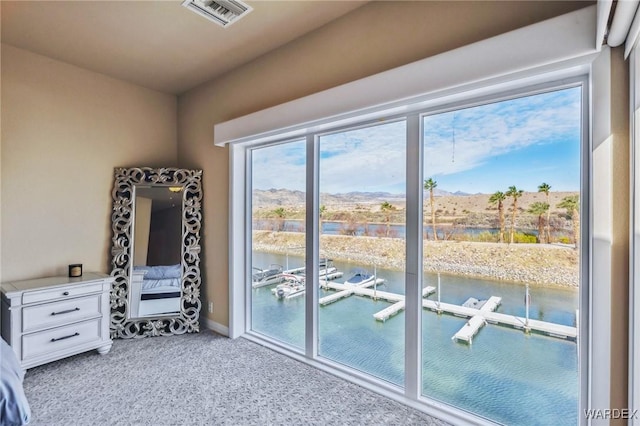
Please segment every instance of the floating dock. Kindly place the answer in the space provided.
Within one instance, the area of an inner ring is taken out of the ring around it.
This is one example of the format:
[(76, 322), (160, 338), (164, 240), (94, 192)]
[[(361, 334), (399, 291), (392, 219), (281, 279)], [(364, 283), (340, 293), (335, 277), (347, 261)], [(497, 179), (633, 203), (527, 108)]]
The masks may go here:
[[(422, 308), (439, 313), (443, 313), (469, 319), (464, 325), (451, 339), (464, 342), (471, 344), (473, 339), (480, 329), (487, 324), (492, 324), (510, 327), (528, 332), (535, 332), (562, 339), (577, 341), (578, 336), (577, 327), (569, 326), (495, 312), (503, 300), (497, 296), (491, 296), (487, 301), (481, 301), (471, 298), (462, 305), (441, 302), (425, 299), (430, 295), (436, 292), (436, 287), (428, 286), (422, 289)], [(335, 292), (319, 299), (319, 305), (325, 306), (355, 294), (361, 296), (387, 301), (393, 304), (372, 315), (376, 320), (383, 322), (405, 309), (405, 295), (378, 290), (376, 286), (384, 284), (385, 280), (380, 278), (361, 284), (355, 285), (333, 282), (331, 280), (342, 277), (343, 273), (332, 268), (328, 272), (325, 268), (318, 272), (320, 288), (334, 290)], [(303, 275), (306, 268), (302, 267), (284, 271), (283, 274)], [(303, 291), (290, 296), (295, 297), (304, 294)], [(254, 288), (259, 287), (254, 284)]]
[(354, 294), (362, 296), (366, 296), (374, 298), (380, 298), (386, 300), (390, 300), (385, 297), (401, 296), (393, 293), (378, 291), (369, 287), (380, 285), (384, 283), (384, 279), (377, 278), (377, 279), (358, 285), (351, 285), (340, 283), (330, 282), (326, 280), (320, 280), (320, 288), (327, 289), (337, 290), (337, 292), (319, 299), (319, 305), (324, 306)]
[[(462, 341), (472, 345), (472, 339), (484, 325), (488, 322), (482, 314), (477, 315), (473, 316), (467, 322), (452, 338), (453, 340)], [(482, 313), (493, 312), (496, 310), (501, 303), (501, 298), (496, 296), (492, 296), (480, 306), (478, 310)], [(464, 306), (468, 305), (469, 301), (465, 302)]]
[[(405, 308), (405, 299), (403, 295), (398, 295), (402, 299), (373, 315), (376, 320), (384, 322), (389, 318), (397, 314)], [(436, 291), (435, 287), (428, 286), (422, 289), (422, 297), (426, 297), (432, 294)]]
[[(320, 269), (318, 275), (321, 280), (331, 280), (342, 277), (344, 273), (338, 270), (334, 267), (331, 267), (327, 269)], [(287, 270), (282, 272), (284, 274), (288, 274), (304, 276), (306, 268), (303, 266), (301, 267)]]
[[(488, 323), (520, 329), (526, 332), (536, 332), (557, 338), (576, 341), (577, 337), (577, 328), (553, 323), (494, 312), (501, 303), (501, 298), (497, 296), (491, 296), (480, 308), (468, 307), (426, 299), (422, 301), (423, 308), (439, 313), (444, 313), (464, 318), (472, 319), (452, 339), (470, 343), (481, 327)], [(336, 290), (337, 292), (319, 299), (319, 304), (324, 306), (354, 294), (387, 301), (393, 304), (374, 314), (375, 319), (383, 322), (405, 309), (405, 299), (404, 295), (373, 289), (374, 283), (370, 282), (360, 286), (355, 286), (320, 280), (320, 288)], [(424, 298), (436, 292), (436, 288), (430, 286), (424, 288), (422, 294)], [(381, 284), (384, 280), (378, 278), (376, 285)]]
[[(361, 296), (369, 297), (375, 300), (383, 300), (394, 303), (392, 305), (373, 315), (376, 320), (383, 321), (400, 312), (405, 308), (405, 296), (403, 295), (370, 288), (384, 283), (384, 279), (378, 279), (375, 283), (373, 281), (357, 286), (349, 285), (321, 280), (320, 283), (321, 288), (335, 290), (337, 292), (319, 299), (319, 305), (324, 306), (354, 294)], [(422, 293), (423, 297), (427, 297), (436, 291), (435, 287), (428, 286), (422, 289)]]
[[(284, 276), (288, 274), (293, 275), (304, 276), (305, 267), (301, 267), (283, 271), (276, 276), (269, 280), (257, 282), (252, 282), (252, 288), (259, 288), (281, 283), (284, 281)], [(334, 268), (330, 268), (331, 273), (323, 269), (319, 271), (319, 276), (321, 280), (331, 280), (339, 278), (343, 276), (343, 272), (339, 271)]]
[(512, 327), (517, 329), (521, 329), (527, 332), (532, 331), (541, 333), (553, 337), (571, 340), (575, 340), (577, 336), (577, 331), (576, 327), (568, 326), (531, 319), (527, 320), (521, 317), (494, 312), (489, 312), (478, 309), (470, 308), (447, 303), (440, 303), (430, 300), (423, 300), (423, 307), (432, 311), (439, 312), (443, 312), (461, 317), (471, 318), (477, 315), (481, 315), (487, 323)]
[(471, 344), (473, 338), (482, 327), (486, 324), (486, 320), (481, 315), (477, 315), (470, 318), (467, 322), (452, 338), (454, 340), (468, 342), (466, 343)]

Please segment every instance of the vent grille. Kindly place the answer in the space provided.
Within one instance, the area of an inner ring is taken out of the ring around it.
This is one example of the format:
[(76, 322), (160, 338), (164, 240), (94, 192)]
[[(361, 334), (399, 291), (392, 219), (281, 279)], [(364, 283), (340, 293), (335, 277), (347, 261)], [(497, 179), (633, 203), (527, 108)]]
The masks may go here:
[(250, 6), (238, 0), (185, 0), (181, 5), (192, 11), (224, 27), (228, 26), (235, 22), (253, 10)]

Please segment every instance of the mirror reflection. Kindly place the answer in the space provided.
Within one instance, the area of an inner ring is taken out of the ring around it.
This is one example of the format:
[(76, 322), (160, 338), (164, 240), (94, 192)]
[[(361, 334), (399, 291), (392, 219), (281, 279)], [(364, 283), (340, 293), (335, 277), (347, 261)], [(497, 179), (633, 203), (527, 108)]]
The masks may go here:
[(177, 315), (180, 311), (182, 272), (181, 264), (182, 236), (182, 201), (184, 189), (182, 186), (165, 186), (135, 185), (135, 196), (132, 245), (133, 257), (130, 285), (128, 318), (134, 318)]

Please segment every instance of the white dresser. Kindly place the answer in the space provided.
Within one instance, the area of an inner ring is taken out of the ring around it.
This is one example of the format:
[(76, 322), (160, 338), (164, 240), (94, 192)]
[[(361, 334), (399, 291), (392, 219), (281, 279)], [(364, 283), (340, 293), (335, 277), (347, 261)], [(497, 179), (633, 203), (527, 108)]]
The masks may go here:
[(53, 277), (20, 281), (7, 282), (0, 285), (2, 300), (1, 332), (3, 337), (11, 346), (25, 369), (90, 350), (97, 349), (100, 354), (107, 354), (112, 344), (109, 334), (110, 308), (110, 288), (114, 278), (104, 274), (85, 272), (82, 277), (73, 278), (65, 277)]

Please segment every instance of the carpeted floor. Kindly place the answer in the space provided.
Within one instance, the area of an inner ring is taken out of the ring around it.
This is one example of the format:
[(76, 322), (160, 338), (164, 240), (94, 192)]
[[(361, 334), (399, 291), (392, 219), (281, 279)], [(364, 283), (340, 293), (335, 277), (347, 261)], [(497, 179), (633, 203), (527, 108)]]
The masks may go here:
[(116, 340), (109, 354), (102, 356), (93, 351), (31, 369), (26, 374), (24, 386), (32, 411), (32, 425), (154, 425), (410, 425), (446, 425), (442, 421), (278, 353), (245, 339), (230, 340), (207, 330), (197, 334), (129, 340)]

